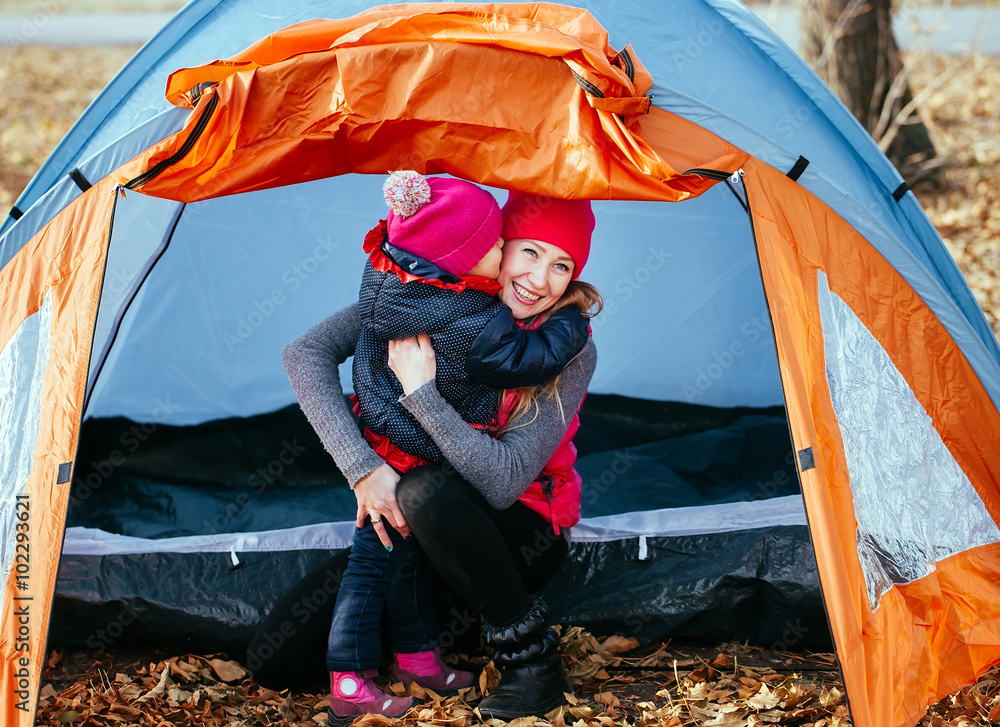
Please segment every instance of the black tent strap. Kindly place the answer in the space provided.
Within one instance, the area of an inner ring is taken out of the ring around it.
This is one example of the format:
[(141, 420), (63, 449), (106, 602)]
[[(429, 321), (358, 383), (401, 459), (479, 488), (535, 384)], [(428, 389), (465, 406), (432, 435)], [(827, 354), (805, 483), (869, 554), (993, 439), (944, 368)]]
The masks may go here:
[(15, 206), (10, 209), (9, 216), (11, 217), (16, 221), (22, 217), (24, 213), (17, 207)]
[(634, 64), (627, 49), (623, 49), (618, 55), (618, 58), (621, 62), (623, 69), (634, 84), (635, 78)]
[(893, 199), (898, 203), (908, 190), (910, 189), (905, 181), (899, 185), (893, 193)]
[(798, 451), (798, 455), (800, 467), (800, 471), (804, 472), (815, 467), (815, 462), (812, 448), (808, 447)]
[(605, 97), (602, 91), (595, 85), (571, 69), (571, 73), (578, 84), (590, 95), (599, 98), (603, 98)]
[(70, 178), (75, 182), (82, 192), (86, 192), (92, 185), (78, 168), (76, 168), (69, 172)]
[(809, 165), (809, 160), (800, 155), (791, 169), (787, 174), (790, 179), (794, 181), (798, 180), (802, 173)]
[(64, 462), (59, 465), (57, 476), (57, 484), (64, 484), (70, 481), (71, 477), (73, 462)]

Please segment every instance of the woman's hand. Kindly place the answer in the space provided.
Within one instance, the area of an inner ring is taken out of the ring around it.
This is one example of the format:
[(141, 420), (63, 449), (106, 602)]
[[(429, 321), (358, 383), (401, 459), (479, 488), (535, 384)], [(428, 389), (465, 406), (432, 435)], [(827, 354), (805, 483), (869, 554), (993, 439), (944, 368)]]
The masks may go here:
[(365, 519), (370, 517), (380, 541), (388, 550), (392, 550), (392, 543), (381, 518), (386, 517), (394, 529), (404, 537), (410, 536), (410, 529), (397, 504), (395, 496), (396, 486), (400, 478), (399, 474), (388, 464), (383, 464), (357, 483), (354, 490), (358, 503), (356, 525), (359, 529), (364, 526)]
[(435, 378), (436, 374), (436, 360), (429, 336), (424, 332), (417, 336), (398, 340), (390, 341), (388, 351), (388, 366), (393, 371), (403, 388), (404, 394), (408, 395), (427, 382)]

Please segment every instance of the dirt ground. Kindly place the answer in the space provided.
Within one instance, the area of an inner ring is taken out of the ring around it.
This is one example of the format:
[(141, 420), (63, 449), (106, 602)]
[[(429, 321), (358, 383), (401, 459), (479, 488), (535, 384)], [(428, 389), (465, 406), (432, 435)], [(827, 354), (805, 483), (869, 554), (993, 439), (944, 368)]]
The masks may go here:
[[(775, 653), (747, 644), (724, 644), (708, 647), (669, 642), (639, 649), (623, 639), (599, 641), (575, 628), (563, 634), (564, 660), (574, 682), (576, 701), (541, 720), (520, 720), (517, 726), (614, 725), (798, 725), (820, 727), (850, 724), (842, 682), (832, 654)], [(36, 723), (72, 725), (274, 724), (313, 727), (325, 723), (325, 694), (276, 693), (257, 685), (230, 655), (191, 655), (148, 650), (105, 653), (54, 651), (50, 655)], [(1000, 58), (931, 55), (913, 59), (912, 85), (919, 89), (945, 79), (921, 109), (943, 164), (937, 177), (916, 187), (914, 191), (962, 269), (995, 332), (1000, 333), (1000, 191)], [(53, 147), (113, 74), (127, 61), (137, 48), (61, 48), (0, 48), (0, 200), (0, 207), (9, 208)], [(1000, 720), (1000, 674), (994, 669), (969, 689), (953, 694), (931, 708), (921, 724), (933, 727), (992, 724)], [(482, 691), (495, 676), (488, 668), (480, 685), (446, 701), (429, 694), (400, 724), (465, 726), (478, 719), (473, 709)], [(357, 724), (386, 725), (393, 721), (367, 717)]]

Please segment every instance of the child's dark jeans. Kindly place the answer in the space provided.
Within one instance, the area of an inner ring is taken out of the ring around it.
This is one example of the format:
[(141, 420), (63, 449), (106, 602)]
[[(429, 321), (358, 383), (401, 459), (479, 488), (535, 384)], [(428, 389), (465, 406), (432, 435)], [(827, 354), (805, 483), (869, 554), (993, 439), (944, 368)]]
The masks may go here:
[(389, 637), (393, 652), (412, 653), (432, 648), (439, 635), (439, 626), (433, 598), (433, 578), (426, 559), (411, 539), (404, 539), (391, 526), (387, 519), (383, 517), (383, 523), (394, 544), (391, 553), (383, 546), (370, 522), (355, 531), (347, 567), (340, 585), (328, 641), (327, 668), (331, 671), (361, 671), (378, 668), (381, 654), (380, 626), (383, 609), (387, 611)]

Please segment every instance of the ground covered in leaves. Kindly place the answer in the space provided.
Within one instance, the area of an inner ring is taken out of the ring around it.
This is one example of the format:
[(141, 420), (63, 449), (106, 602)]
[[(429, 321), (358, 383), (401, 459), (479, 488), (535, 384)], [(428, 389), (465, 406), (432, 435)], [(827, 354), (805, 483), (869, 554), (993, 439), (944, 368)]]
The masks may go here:
[[(800, 727), (850, 727), (850, 720), (842, 682), (834, 654), (772, 652), (745, 644), (732, 643), (710, 648), (666, 642), (640, 648), (634, 640), (616, 636), (599, 639), (578, 628), (568, 628), (562, 635), (561, 652), (575, 691), (569, 702), (546, 715), (512, 721), (516, 727), (673, 727), (711, 724), (723, 727), (761, 727), (765, 725), (792, 725)], [(119, 723), (163, 727), (174, 725), (276, 725), (280, 727), (326, 727), (328, 694), (279, 692), (257, 685), (241, 664), (223, 655), (171, 655), (166, 652), (117, 650), (116, 654), (56, 651), (50, 655), (35, 724), (112, 727)], [(482, 658), (463, 658), (462, 663), (481, 672), (478, 683), (455, 697), (444, 698), (412, 685), (408, 694), (418, 698), (418, 705), (400, 719), (369, 715), (355, 721), (357, 727), (470, 727), (483, 722), (475, 705), (497, 683), (498, 673)], [(1000, 668), (986, 674), (977, 685), (956, 693), (930, 708), (922, 727), (969, 727), (996, 723), (1000, 716)], [(407, 693), (400, 683), (385, 685), (397, 694)], [(502, 725), (498, 720), (486, 720), (486, 725)]]
[[(513, 721), (519, 727), (542, 725), (554, 727), (612, 727), (617, 724), (643, 727), (706, 724), (740, 727), (775, 724), (823, 727), (849, 724), (842, 683), (832, 654), (776, 654), (734, 643), (717, 650), (660, 643), (640, 649), (634, 640), (616, 636), (599, 640), (577, 627), (564, 632), (561, 652), (576, 693), (567, 704), (543, 716)], [(241, 665), (220, 655), (142, 656), (56, 652), (50, 657), (46, 685), (42, 688), (37, 724), (247, 725), (272, 724), (317, 727), (327, 724), (328, 693), (280, 693), (255, 684)], [(449, 699), (411, 685), (410, 692), (420, 703), (401, 719), (368, 716), (359, 719), (355, 725), (378, 726), (472, 725), (483, 721), (475, 708), (480, 698), (496, 684), (498, 674), (483, 658), (467, 659), (463, 661), (481, 672), (478, 684)], [(407, 693), (399, 683), (386, 686), (399, 694)]]
[[(835, 659), (829, 654), (775, 654), (749, 645), (729, 644), (707, 649), (664, 643), (640, 649), (624, 639), (597, 640), (576, 628), (563, 634), (564, 659), (577, 691), (574, 702), (540, 719), (521, 720), (518, 726), (642, 727), (704, 724), (742, 726), (773, 724), (830, 727), (850, 724)], [(100, 654), (56, 651), (51, 654), (39, 705), (38, 724), (107, 725), (114, 723), (146, 725), (324, 725), (327, 694), (278, 693), (255, 684), (241, 665), (225, 655), (188, 655), (160, 652)], [(940, 170), (913, 189), (964, 273), (995, 332), (1000, 329), (1000, 58), (981, 56), (954, 57), (930, 54), (913, 59), (911, 83), (916, 90), (936, 86), (920, 109), (939, 153)], [(0, 208), (9, 209), (42, 162), (94, 97), (136, 48), (0, 48)], [(932, 727), (986, 725), (1000, 721), (1000, 669), (993, 669), (976, 684), (933, 705), (921, 724)], [(421, 692), (421, 704), (397, 724), (465, 726), (478, 721), (475, 704), (497, 675), (487, 666), (480, 685), (446, 701)], [(368, 716), (358, 724), (387, 725), (394, 721)]]

